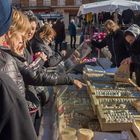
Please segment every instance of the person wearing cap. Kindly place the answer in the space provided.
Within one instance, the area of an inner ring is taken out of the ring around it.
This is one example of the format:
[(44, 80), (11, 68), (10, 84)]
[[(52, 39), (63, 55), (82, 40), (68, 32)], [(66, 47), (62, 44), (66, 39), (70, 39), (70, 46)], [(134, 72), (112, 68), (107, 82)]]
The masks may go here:
[(132, 24), (127, 30), (126, 29), (124, 34), (125, 38), (126, 42), (127, 40), (128, 46), (127, 44), (128, 51), (130, 55), (131, 56), (127, 58), (122, 61), (121, 64), (130, 64), (130, 69), (131, 73), (134, 72), (135, 72), (136, 78), (136, 82), (139, 87), (140, 85), (140, 27), (138, 25), (134, 24)]
[[(25, 98), (21, 96), (19, 88), (17, 86), (13, 80), (9, 77), (5, 71), (3, 73), (1, 70), (8, 63), (12, 62), (14, 61), (12, 57), (5, 52), (0, 49), (0, 96), (0, 140), (37, 140), (37, 137), (32, 123), (26, 103)], [(5, 35), (8, 31), (10, 27), (12, 19), (12, 8), (10, 3), (9, 0), (0, 0), (0, 46), (5, 45), (4, 43)], [(15, 70), (14, 64), (11, 70)]]

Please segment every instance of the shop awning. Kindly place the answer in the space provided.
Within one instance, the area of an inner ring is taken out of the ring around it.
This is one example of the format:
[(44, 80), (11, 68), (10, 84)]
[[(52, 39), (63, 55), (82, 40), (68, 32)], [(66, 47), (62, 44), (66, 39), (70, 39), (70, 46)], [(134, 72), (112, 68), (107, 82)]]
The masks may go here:
[(121, 12), (124, 10), (129, 9), (127, 8), (134, 10), (140, 10), (140, 2), (125, 0), (109, 0), (105, 1), (97, 2), (86, 4), (81, 5), (80, 7), (77, 15), (79, 16), (85, 14), (92, 12), (93, 13), (98, 13), (103, 11), (110, 12), (114, 12), (116, 9)]

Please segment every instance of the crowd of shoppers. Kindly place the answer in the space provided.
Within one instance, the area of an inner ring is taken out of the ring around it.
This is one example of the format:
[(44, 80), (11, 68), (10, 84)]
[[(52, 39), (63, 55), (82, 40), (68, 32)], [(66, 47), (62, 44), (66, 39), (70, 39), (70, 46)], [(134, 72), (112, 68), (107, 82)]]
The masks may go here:
[[(64, 85), (73, 84), (80, 89), (84, 86), (84, 83), (75, 78), (76, 76), (69, 75), (68, 73), (61, 73), (56, 66), (58, 66), (64, 59), (64, 55), (62, 55), (61, 51), (66, 51), (66, 46), (62, 44), (65, 42), (66, 36), (65, 31), (65, 27), (63, 19), (58, 19), (55, 24), (51, 25), (49, 23), (45, 23), (41, 27), (37, 18), (34, 13), (28, 12), (23, 12), (18, 10), (11, 7), (9, 0), (0, 0), (0, 7), (1, 11), (0, 14), (0, 86), (1, 90), (0, 97), (0, 114), (1, 112), (0, 121), (0, 139), (5, 140), (37, 140), (37, 138), (33, 124), (31, 112), (38, 112), (40, 107), (44, 105), (48, 100), (42, 101), (41, 96), (46, 96), (42, 91), (40, 95), (37, 88), (41, 86), (41, 87), (58, 85)], [(140, 85), (140, 28), (137, 24), (132, 24), (127, 30), (123, 31), (116, 22), (110, 19), (105, 21), (104, 25), (107, 35), (102, 41), (92, 40), (85, 40), (91, 43), (91, 47), (92, 49), (96, 48), (100, 49), (107, 46), (111, 54), (111, 60), (112, 64), (111, 67), (118, 67), (123, 64), (129, 64), (131, 73), (135, 71), (136, 77), (136, 82), (139, 87)], [(76, 27), (77, 29), (74, 19), (71, 19), (68, 29), (70, 37), (70, 47), (76, 49), (76, 33), (77, 35)], [(50, 72), (46, 71), (52, 67), (56, 67), (56, 71)], [(53, 40), (55, 43), (55, 50), (52, 46)], [(102, 17), (100, 13), (100, 20)]]

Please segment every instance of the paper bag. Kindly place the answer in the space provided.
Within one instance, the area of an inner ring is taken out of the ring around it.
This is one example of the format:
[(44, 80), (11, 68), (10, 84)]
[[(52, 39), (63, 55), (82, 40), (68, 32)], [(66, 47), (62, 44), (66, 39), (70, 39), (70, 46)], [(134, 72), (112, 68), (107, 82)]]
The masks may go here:
[(115, 81), (120, 82), (126, 82), (127, 84), (129, 77), (130, 79), (130, 65), (128, 64), (124, 64), (120, 65), (120, 66), (116, 72), (114, 78)]

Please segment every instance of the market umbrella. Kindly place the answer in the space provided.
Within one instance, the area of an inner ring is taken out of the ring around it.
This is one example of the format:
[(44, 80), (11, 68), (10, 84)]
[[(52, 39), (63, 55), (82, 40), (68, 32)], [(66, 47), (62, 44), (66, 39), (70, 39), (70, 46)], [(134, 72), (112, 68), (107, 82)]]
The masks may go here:
[(118, 12), (122, 12), (124, 10), (129, 9), (127, 8), (134, 10), (140, 10), (140, 2), (125, 0), (109, 0), (105, 1), (97, 2), (86, 4), (84, 4), (81, 6), (80, 7), (77, 15), (79, 16), (85, 14), (92, 12), (93, 13), (98, 13), (103, 11), (110, 12), (114, 12), (116, 9), (120, 11)]

